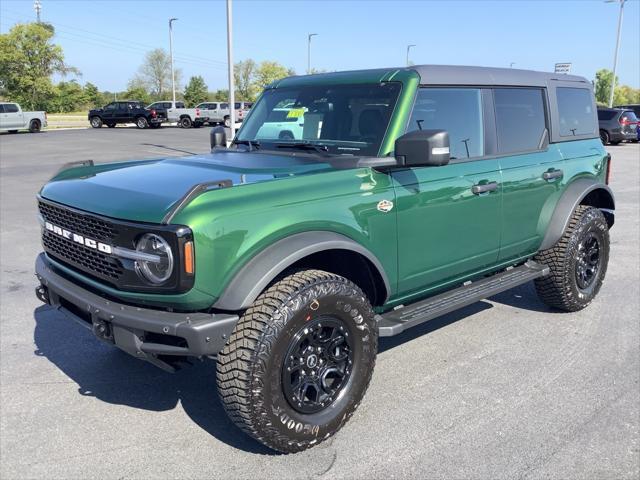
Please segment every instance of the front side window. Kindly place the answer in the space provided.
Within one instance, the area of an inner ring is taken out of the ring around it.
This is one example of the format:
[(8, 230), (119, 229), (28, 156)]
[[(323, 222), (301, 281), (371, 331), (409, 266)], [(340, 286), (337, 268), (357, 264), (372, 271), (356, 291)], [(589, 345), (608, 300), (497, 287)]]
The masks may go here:
[(5, 113), (16, 113), (20, 110), (18, 110), (18, 106), (15, 104), (6, 104), (5, 107)]
[(110, 103), (103, 108), (106, 110), (115, 110), (117, 105), (116, 103)]
[(560, 136), (567, 137), (592, 134), (595, 135), (596, 131), (596, 122), (593, 107), (593, 98), (590, 90), (584, 88), (558, 87), (556, 91), (559, 120), (559, 130)]
[(510, 153), (534, 150), (538, 148), (545, 132), (546, 126), (543, 91), (539, 89), (517, 88), (499, 88), (494, 90), (494, 95), (498, 148), (499, 153)]
[(402, 85), (396, 81), (387, 83), (363, 84), (311, 85), (296, 87), (288, 87), (266, 90), (258, 102), (253, 106), (251, 116), (244, 122), (238, 140), (257, 140), (264, 144), (275, 144), (282, 146), (283, 141), (293, 145), (302, 143), (316, 145), (329, 153), (372, 156), (377, 155), (383, 140)]
[(444, 130), (448, 132), (450, 144), (450, 154), (452, 160), (484, 156), (484, 136), (483, 132), (481, 90), (476, 88), (421, 88), (418, 93), (413, 111), (406, 131), (423, 130)]

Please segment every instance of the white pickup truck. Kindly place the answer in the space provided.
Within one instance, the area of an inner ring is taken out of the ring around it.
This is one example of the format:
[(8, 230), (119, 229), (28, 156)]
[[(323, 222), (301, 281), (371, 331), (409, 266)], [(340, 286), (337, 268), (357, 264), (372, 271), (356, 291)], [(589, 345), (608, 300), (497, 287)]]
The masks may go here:
[[(203, 102), (197, 106), (203, 114), (203, 115), (208, 117), (208, 123), (211, 124), (224, 123), (225, 127), (230, 127), (230, 111), (228, 102)], [(253, 102), (235, 102), (235, 122), (242, 122), (244, 118), (253, 104)]]
[(159, 101), (145, 107), (150, 110), (154, 110), (159, 113), (165, 114), (169, 122), (176, 123), (183, 128), (200, 127), (209, 121), (208, 118), (200, 108), (185, 108), (184, 103), (179, 101), (175, 102), (169, 101)]
[(43, 111), (28, 112), (22, 111), (21, 107), (16, 103), (12, 103), (0, 102), (0, 131), (7, 131), (11, 133), (15, 133), (19, 130), (28, 130), (33, 133), (40, 132), (42, 128), (47, 126), (47, 114)]

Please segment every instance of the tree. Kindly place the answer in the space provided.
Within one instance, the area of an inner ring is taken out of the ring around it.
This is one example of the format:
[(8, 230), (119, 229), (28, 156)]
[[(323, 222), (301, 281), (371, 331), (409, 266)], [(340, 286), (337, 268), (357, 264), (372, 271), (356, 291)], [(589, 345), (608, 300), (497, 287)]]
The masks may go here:
[(208, 88), (202, 76), (194, 76), (190, 78), (188, 85), (185, 87), (184, 94), (184, 99), (188, 106), (193, 107), (207, 100), (208, 98)]
[(100, 94), (99, 90), (97, 86), (89, 82), (87, 82), (84, 87), (84, 94), (86, 98), (88, 105), (92, 108), (97, 108), (102, 106), (102, 98)]
[(84, 89), (78, 84), (76, 80), (72, 80), (68, 82), (60, 82), (54, 89), (54, 95), (47, 107), (47, 110), (64, 113), (78, 111), (85, 108), (87, 105), (87, 98)]
[(227, 89), (219, 89), (214, 92), (209, 92), (208, 96), (208, 100), (210, 101), (217, 102), (228, 102), (229, 100), (229, 90)]
[[(130, 81), (130, 85), (143, 86), (150, 94), (159, 99), (163, 99), (167, 92), (171, 92), (171, 62), (168, 53), (163, 49), (156, 49), (149, 52), (145, 55), (144, 63), (140, 67), (136, 76)], [(181, 71), (176, 68), (175, 73), (176, 90), (179, 90)]]
[(237, 100), (242, 101), (251, 101), (255, 100), (256, 94), (254, 81), (254, 77), (256, 68), (256, 63), (251, 58), (243, 61), (239, 62), (234, 65), (234, 81), (236, 90)]
[(13, 100), (18, 102), (26, 109), (33, 109), (46, 108), (55, 92), (51, 79), (52, 74), (64, 76), (70, 73), (79, 74), (78, 70), (65, 64), (63, 51), (61, 47), (50, 43), (55, 31), (50, 25), (33, 23), (31, 24), (16, 24), (7, 34), (0, 34), (0, 80), (4, 87), (4, 94)]
[[(611, 87), (613, 76), (613, 72), (607, 69), (601, 69), (596, 72), (595, 89), (595, 95), (597, 103), (608, 105), (610, 95), (611, 91)], [(616, 85), (617, 83), (617, 76), (616, 78)]]
[(261, 92), (267, 86), (273, 82), (282, 78), (289, 76), (292, 71), (277, 62), (271, 61), (264, 61), (259, 66), (256, 71), (254, 85), (257, 91)]

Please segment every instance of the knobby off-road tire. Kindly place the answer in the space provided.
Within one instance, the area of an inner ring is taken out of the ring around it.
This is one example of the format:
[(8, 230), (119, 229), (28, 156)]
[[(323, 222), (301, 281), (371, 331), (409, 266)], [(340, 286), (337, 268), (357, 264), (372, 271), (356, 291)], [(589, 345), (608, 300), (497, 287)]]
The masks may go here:
[(556, 245), (550, 249), (538, 253), (536, 261), (550, 267), (550, 274), (535, 280), (535, 287), (540, 298), (548, 305), (568, 312), (582, 310), (594, 299), (601, 287), (606, 273), (609, 256), (610, 241), (607, 222), (600, 210), (591, 206), (580, 205), (575, 210), (563, 235)]
[(298, 452), (322, 442), (338, 431), (349, 419), (361, 401), (370, 382), (376, 359), (378, 336), (372, 308), (367, 298), (357, 286), (341, 276), (318, 270), (305, 270), (286, 276), (262, 293), (241, 318), (223, 351), (218, 355), (217, 372), (218, 392), (228, 415), (241, 429), (268, 447), (286, 453)]

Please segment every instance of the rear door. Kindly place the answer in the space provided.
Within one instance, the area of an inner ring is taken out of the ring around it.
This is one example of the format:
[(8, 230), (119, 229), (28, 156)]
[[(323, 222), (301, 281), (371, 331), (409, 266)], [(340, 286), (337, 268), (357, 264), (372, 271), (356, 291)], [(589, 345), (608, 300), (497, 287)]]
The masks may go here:
[(543, 233), (540, 229), (540, 217), (547, 201), (551, 195), (560, 190), (564, 173), (561, 153), (555, 145), (549, 145), (549, 136), (546, 89), (529, 87), (492, 88), (495, 115), (497, 151), (503, 180), (502, 236), (499, 260), (504, 261), (518, 258), (534, 252), (541, 243)]
[(498, 258), (501, 226), (501, 175), (497, 159), (488, 156), (486, 137), (486, 116), (491, 113), (486, 90), (479, 88), (427, 87), (419, 90), (407, 130), (443, 129), (449, 133), (451, 160), (448, 165), (437, 167), (417, 167), (392, 172), (396, 193), (398, 228), (398, 290), (406, 294), (419, 293), (494, 266)]

